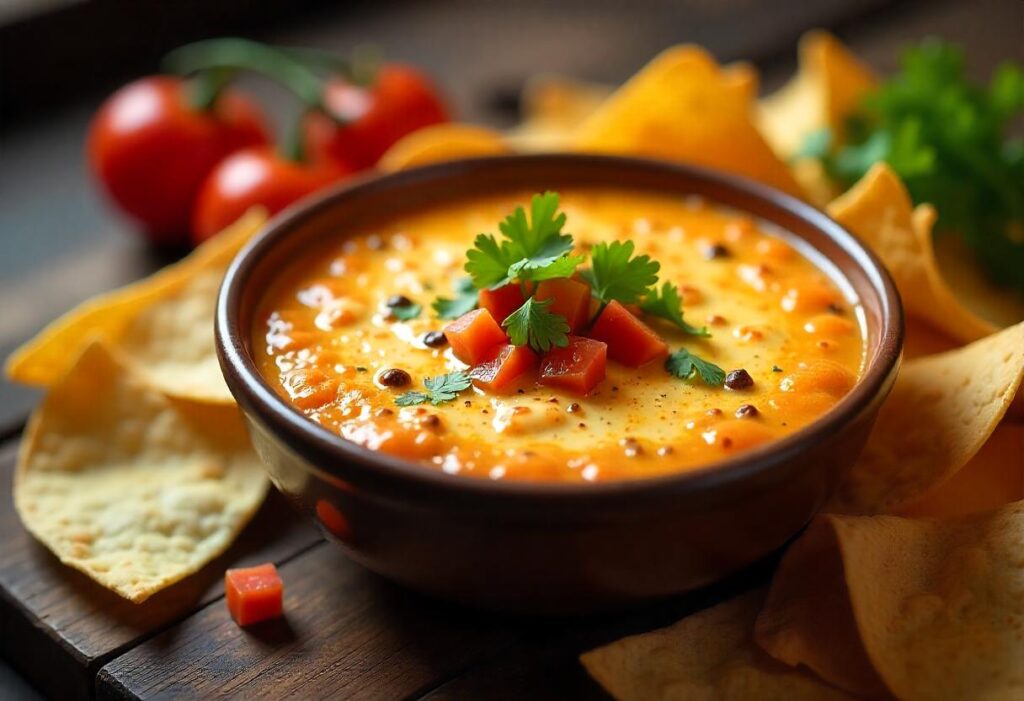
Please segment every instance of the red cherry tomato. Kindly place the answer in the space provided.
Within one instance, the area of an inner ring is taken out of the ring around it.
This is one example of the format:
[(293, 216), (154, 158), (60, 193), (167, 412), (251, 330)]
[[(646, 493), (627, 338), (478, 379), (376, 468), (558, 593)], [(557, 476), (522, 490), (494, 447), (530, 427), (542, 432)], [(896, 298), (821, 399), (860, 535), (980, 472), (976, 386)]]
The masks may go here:
[(241, 150), (227, 157), (211, 172), (203, 183), (196, 201), (192, 222), (193, 242), (201, 243), (238, 219), (252, 206), (261, 205), (273, 214), (305, 196), (343, 178), (348, 173), (334, 164), (305, 164), (286, 159), (267, 147), (257, 147)]
[(261, 111), (240, 92), (228, 89), (219, 95), (212, 109), (203, 112), (189, 105), (186, 83), (182, 79), (166, 76), (155, 76), (138, 80), (123, 87), (106, 100), (93, 120), (88, 137), (88, 156), (93, 173), (119, 207), (146, 227), (153, 241), (160, 244), (179, 244), (188, 241), (188, 225), (194, 199), (206, 175), (227, 155), (241, 148), (267, 143), (269, 137)]
[(324, 100), (327, 109), (346, 124), (339, 124), (325, 114), (312, 112), (306, 116), (304, 124), (305, 150), (314, 160), (331, 160), (360, 169), (371, 168), (391, 145), (407, 134), (427, 126), (448, 121), (448, 110), (438, 92), (425, 75), (410, 66), (389, 63), (378, 69), (373, 86), (367, 89), (337, 78), (330, 81), (325, 89)]

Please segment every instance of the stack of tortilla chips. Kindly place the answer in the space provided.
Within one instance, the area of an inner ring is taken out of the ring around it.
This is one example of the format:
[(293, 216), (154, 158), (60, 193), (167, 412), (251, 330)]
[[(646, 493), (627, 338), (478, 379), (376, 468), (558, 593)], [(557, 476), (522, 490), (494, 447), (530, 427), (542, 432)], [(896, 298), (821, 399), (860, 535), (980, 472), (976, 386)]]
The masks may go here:
[(748, 65), (719, 66), (699, 47), (667, 49), (618, 90), (551, 76), (537, 77), (523, 94), (527, 120), (510, 134), (463, 132), (456, 125), (423, 132), (392, 150), (384, 165), (397, 169), (445, 158), (449, 148), (459, 156), (518, 150), (575, 150), (646, 155), (713, 167), (754, 178), (821, 206), (877, 253), (894, 276), (908, 316), (905, 364), (860, 460), (827, 507), (787, 552), (770, 585), (689, 617), (668, 628), (621, 640), (582, 655), (583, 665), (604, 688), (621, 701), (669, 699), (1024, 699), (1024, 390), (1024, 304), (986, 283), (968, 257), (933, 243), (934, 208), (925, 204), (914, 207), (901, 180), (881, 163), (846, 193), (839, 193), (815, 161), (791, 162), (807, 134), (826, 126), (836, 132), (877, 79), (832, 36), (815, 32), (801, 41), (799, 74), (780, 91), (756, 103), (757, 74)]
[(238, 410), (221, 376), (214, 349), (213, 318), (218, 287), (230, 260), (266, 219), (254, 211), (183, 260), (147, 279), (86, 302), (56, 321), (8, 359), (6, 371), (10, 379), (48, 388), (47, 395), (30, 420), (20, 450), (13, 493), (15, 505), (26, 527), (63, 562), (136, 603), (194, 572), (225, 550), (260, 506), (269, 484), (248, 439)]

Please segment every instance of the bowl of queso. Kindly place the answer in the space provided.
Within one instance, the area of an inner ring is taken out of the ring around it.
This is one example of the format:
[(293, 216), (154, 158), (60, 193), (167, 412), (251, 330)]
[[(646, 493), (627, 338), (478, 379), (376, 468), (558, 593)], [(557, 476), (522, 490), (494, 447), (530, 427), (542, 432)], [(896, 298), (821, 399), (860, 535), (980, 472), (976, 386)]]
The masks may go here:
[(277, 217), (235, 260), (220, 292), (216, 331), (222, 369), (275, 485), (351, 557), (390, 579), (432, 595), (490, 609), (563, 613), (615, 608), (700, 587), (769, 555), (807, 524), (859, 453), (899, 368), (903, 331), (899, 297), (883, 266), (850, 234), (819, 211), (777, 191), (724, 174), (640, 159), (576, 155), (531, 155), (452, 162), (373, 178), (345, 186)]

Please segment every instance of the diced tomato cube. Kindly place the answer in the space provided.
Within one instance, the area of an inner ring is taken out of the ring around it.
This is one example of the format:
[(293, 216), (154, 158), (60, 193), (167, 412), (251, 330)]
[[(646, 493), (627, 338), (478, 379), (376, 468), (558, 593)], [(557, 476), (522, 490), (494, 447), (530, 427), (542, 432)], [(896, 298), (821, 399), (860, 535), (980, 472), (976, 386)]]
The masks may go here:
[(283, 611), (283, 583), (275, 567), (271, 562), (253, 567), (227, 570), (225, 574), (225, 589), (227, 605), (230, 613), (238, 625), (244, 626), (281, 616)]
[(510, 283), (494, 290), (483, 289), (479, 293), (479, 306), (488, 310), (493, 318), (500, 324), (510, 315), (522, 306), (525, 301), (519, 283)]
[(607, 305), (590, 330), (589, 337), (605, 342), (608, 346), (608, 356), (617, 362), (632, 367), (639, 367), (667, 353), (669, 347), (656, 333), (617, 301), (614, 300)]
[(591, 295), (589, 285), (584, 282), (565, 278), (541, 281), (537, 287), (534, 297), (537, 301), (552, 300), (547, 310), (552, 313), (558, 314), (564, 317), (570, 327), (570, 333), (577, 333), (583, 329), (589, 320)]
[(605, 378), (607, 347), (606, 343), (583, 337), (570, 336), (568, 345), (563, 348), (553, 348), (544, 355), (541, 361), (539, 383), (546, 385), (555, 386), (583, 396), (588, 393)]
[(510, 390), (519, 376), (537, 366), (537, 356), (529, 347), (507, 344), (500, 347), (496, 356), (492, 359), (476, 366), (468, 374), (473, 380), (474, 384), (483, 389), (494, 392), (502, 392)]
[(496, 346), (506, 343), (507, 339), (504, 331), (487, 309), (476, 309), (455, 320), (444, 328), (444, 333), (456, 358), (469, 365), (476, 365), (494, 356)]

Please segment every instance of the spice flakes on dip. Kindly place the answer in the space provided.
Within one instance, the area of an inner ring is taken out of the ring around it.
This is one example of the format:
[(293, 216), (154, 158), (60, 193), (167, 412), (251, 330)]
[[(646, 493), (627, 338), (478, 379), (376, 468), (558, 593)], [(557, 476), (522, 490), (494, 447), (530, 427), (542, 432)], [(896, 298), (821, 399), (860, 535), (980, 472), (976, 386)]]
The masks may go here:
[(253, 331), (260, 371), (273, 387), (309, 418), (355, 443), (454, 473), (497, 479), (560, 481), (634, 479), (694, 469), (782, 437), (814, 421), (850, 391), (861, 373), (864, 349), (860, 311), (832, 277), (797, 250), (796, 240), (769, 224), (703, 200), (604, 188), (532, 195), (518, 192), (448, 203), (381, 222), (373, 228), (324, 242), (284, 269), (261, 301)]

